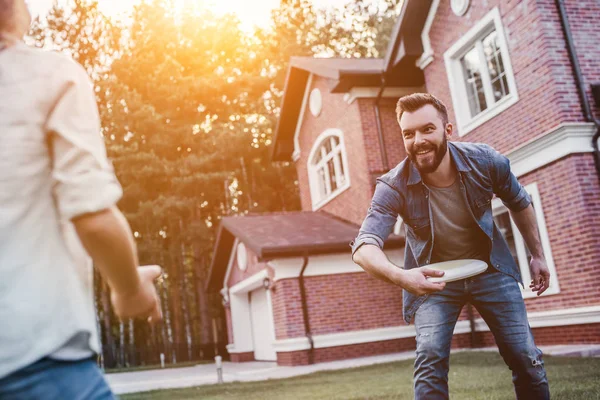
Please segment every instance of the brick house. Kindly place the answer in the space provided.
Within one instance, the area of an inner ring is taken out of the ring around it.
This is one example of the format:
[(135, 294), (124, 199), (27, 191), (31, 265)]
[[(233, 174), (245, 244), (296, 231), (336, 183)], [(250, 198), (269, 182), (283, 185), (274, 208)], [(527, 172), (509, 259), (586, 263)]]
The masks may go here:
[[(397, 97), (418, 91), (429, 91), (446, 102), (455, 131), (454, 141), (486, 142), (510, 158), (513, 171), (532, 196), (544, 251), (552, 274), (551, 287), (538, 299), (526, 288), (523, 293), (537, 344), (600, 343), (600, 161), (597, 150), (600, 70), (600, 28), (593, 17), (600, 14), (598, 1), (509, 0), (405, 0), (384, 59), (291, 59), (272, 156), (274, 161), (292, 161), (297, 166), (302, 212), (224, 218), (219, 231), (208, 285), (222, 293), (227, 317), (231, 360), (276, 360), (281, 365), (295, 365), (414, 349), (414, 327), (402, 323), (400, 290), (370, 277), (351, 262), (348, 244), (365, 215), (374, 189), (374, 179), (406, 158), (394, 110)], [(529, 279), (527, 247), (502, 203), (496, 199), (490, 204), (497, 225), (504, 233), (526, 283)], [(472, 330), (466, 307), (456, 326), (453, 347), (491, 346), (495, 342), (483, 320), (476, 313)], [(403, 265), (402, 221), (398, 222), (395, 233), (386, 243), (386, 254), (399, 265)]]

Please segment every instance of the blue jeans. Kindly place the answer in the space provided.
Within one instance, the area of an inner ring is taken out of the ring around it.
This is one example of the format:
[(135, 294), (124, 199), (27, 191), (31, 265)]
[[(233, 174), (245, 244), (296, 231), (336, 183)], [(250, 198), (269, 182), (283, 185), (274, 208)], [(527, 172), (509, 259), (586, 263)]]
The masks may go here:
[(57, 361), (49, 358), (45, 358), (0, 380), (0, 399), (5, 400), (108, 400), (115, 399), (100, 370), (93, 359), (89, 359), (78, 361)]
[(478, 311), (489, 327), (495, 339), (502, 357), (512, 372), (516, 398), (523, 400), (550, 399), (549, 388), (541, 352), (535, 345), (532, 333), (528, 321), (524, 302), (518, 284), (514, 278), (490, 268), (485, 272), (475, 277), (448, 283), (443, 290), (429, 296), (416, 312), (415, 321), (417, 346), (414, 376), (415, 400), (448, 399), (448, 376), (450, 347), (454, 329), (462, 307), (466, 302), (470, 302)]

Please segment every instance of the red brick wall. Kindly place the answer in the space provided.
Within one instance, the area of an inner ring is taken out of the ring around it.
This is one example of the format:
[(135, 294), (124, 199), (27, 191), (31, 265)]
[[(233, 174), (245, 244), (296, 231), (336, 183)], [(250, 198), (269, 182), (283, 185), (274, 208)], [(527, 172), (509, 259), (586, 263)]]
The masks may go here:
[[(568, 17), (569, 23), (574, 40), (578, 60), (583, 73), (584, 83), (589, 101), (596, 118), (600, 118), (600, 108), (596, 107), (592, 97), (590, 85), (593, 83), (600, 84), (600, 27), (597, 19), (600, 14), (600, 3), (596, 0), (579, 0), (577, 1), (566, 1), (564, 2)], [(551, 14), (553, 18), (558, 19), (555, 2), (551, 0), (540, 1), (540, 8), (544, 14)]]
[[(403, 326), (401, 290), (393, 286), (374, 279), (365, 273), (356, 273), (324, 276), (306, 277), (305, 284), (310, 326), (313, 335), (381, 328), (395, 326)], [(299, 284), (297, 279), (286, 279), (277, 282), (273, 297), (274, 318), (276, 327), (276, 338), (280, 339), (306, 336), (302, 313)]]
[(383, 98), (380, 102), (380, 109), (385, 147), (389, 166), (384, 166), (380, 151), (379, 136), (377, 126), (377, 120), (374, 107), (376, 99), (366, 98), (357, 100), (359, 107), (360, 114), (369, 171), (371, 173), (379, 173), (386, 172), (404, 159), (406, 155), (400, 129), (396, 119), (395, 108), (397, 99)]
[(600, 186), (594, 167), (592, 154), (577, 154), (557, 161), (520, 179), (523, 185), (537, 182), (560, 287), (560, 294), (526, 300), (528, 311), (539, 311), (595, 305), (600, 304), (600, 262), (600, 230), (597, 225), (600, 218)]
[[(600, 324), (582, 324), (580, 325), (536, 328), (532, 329), (536, 346), (543, 346), (567, 344), (595, 344), (600, 343)], [(489, 347), (496, 346), (495, 340), (491, 332), (479, 332), (476, 334), (477, 342), (477, 347)]]
[(230, 358), (232, 362), (246, 362), (255, 361), (254, 354), (253, 352), (245, 352), (243, 353), (236, 353), (230, 354)]
[[(392, 340), (335, 347), (314, 349), (313, 357), (314, 363), (347, 359), (414, 350), (416, 346), (415, 337)], [(600, 343), (600, 324), (586, 324), (582, 325), (541, 328), (532, 329), (537, 346), (543, 346), (565, 344), (579, 344), (586, 343), (593, 344)], [(454, 335), (451, 344), (451, 349), (493, 347), (497, 345), (491, 332), (476, 332), (474, 346), (471, 345), (471, 334), (467, 333)], [(291, 352), (283, 352), (277, 353), (277, 360), (279, 366), (307, 365), (309, 360), (309, 350)]]
[[(535, 3), (531, 1), (511, 1), (491, 0), (484, 2), (472, 2), (466, 16), (458, 17), (452, 13), (449, 0), (442, 0), (430, 32), (430, 37), (435, 56), (434, 61), (424, 69), (428, 91), (440, 98), (448, 107), (451, 121), (455, 122), (453, 106), (448, 84), (448, 78), (443, 57), (443, 53), (494, 7), (498, 5), (507, 39), (508, 49), (515, 77), (519, 101), (508, 109), (459, 139), (457, 134), (455, 140), (488, 143), (501, 152), (506, 152), (564, 122), (582, 121), (581, 109), (563, 37), (552, 0), (539, 1)], [(592, 40), (590, 45), (597, 43)]]
[(299, 337), (305, 336), (305, 331), (303, 321), (300, 291), (297, 279), (284, 279), (276, 282), (274, 290), (271, 291), (272, 298), (274, 325), (275, 323), (275, 333), (276, 339), (281, 339)]
[[(317, 348), (313, 350), (313, 360), (315, 363), (371, 356), (412, 350), (416, 347), (414, 338), (404, 338), (400, 339), (359, 344), (324, 348)], [(306, 350), (291, 352), (277, 353), (277, 359), (278, 365), (288, 366), (299, 365), (307, 365), (309, 360), (309, 351)]]
[(318, 136), (327, 129), (334, 128), (342, 130), (344, 137), (348, 159), (351, 187), (320, 209), (356, 224), (361, 224), (371, 199), (372, 191), (367, 165), (367, 157), (362, 133), (360, 113), (358, 107), (358, 101), (350, 104), (343, 100), (344, 94), (333, 94), (329, 92), (328, 80), (314, 76), (312, 87), (321, 89), (323, 101), (323, 107), (321, 113), (318, 117), (314, 117), (309, 110), (305, 110), (299, 142), (302, 154), (296, 164), (302, 208), (304, 210), (312, 210), (312, 205), (308, 178), (307, 163), (310, 152)]

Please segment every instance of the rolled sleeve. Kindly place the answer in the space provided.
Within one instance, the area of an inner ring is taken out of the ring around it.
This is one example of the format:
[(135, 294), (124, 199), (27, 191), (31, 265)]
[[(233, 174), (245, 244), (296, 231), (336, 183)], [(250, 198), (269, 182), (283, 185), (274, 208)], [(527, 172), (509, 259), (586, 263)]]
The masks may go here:
[(397, 220), (401, 203), (401, 199), (399, 193), (394, 189), (382, 181), (378, 181), (373, 198), (366, 217), (362, 224), (357, 237), (350, 244), (352, 251), (352, 257), (362, 245), (371, 244), (383, 249), (385, 240), (389, 237)]
[(52, 154), (52, 167), (53, 193), (62, 219), (69, 220), (81, 215), (100, 211), (114, 206), (122, 195), (122, 189), (107, 158), (104, 142), (100, 132), (100, 122), (94, 92), (90, 81), (83, 68), (69, 60), (60, 74), (65, 77), (59, 85), (59, 95), (46, 123)]
[(531, 203), (531, 197), (519, 182), (511, 170), (509, 159), (490, 147), (490, 173), (494, 193), (500, 198), (506, 207), (513, 211), (518, 212), (528, 207)]

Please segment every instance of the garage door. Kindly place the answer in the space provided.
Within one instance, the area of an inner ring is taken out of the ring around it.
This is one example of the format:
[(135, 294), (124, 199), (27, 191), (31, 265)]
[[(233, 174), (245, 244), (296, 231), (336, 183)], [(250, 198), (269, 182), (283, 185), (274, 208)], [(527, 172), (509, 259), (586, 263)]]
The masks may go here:
[(272, 323), (269, 306), (267, 300), (267, 291), (263, 288), (250, 292), (250, 304), (253, 342), (254, 346), (254, 355), (256, 360), (267, 361), (276, 361), (276, 353), (274, 347), (274, 341)]

